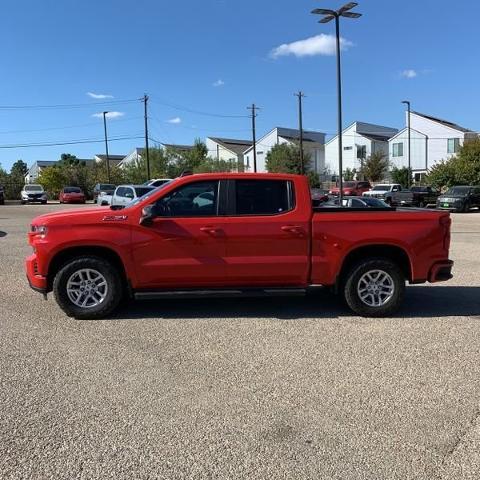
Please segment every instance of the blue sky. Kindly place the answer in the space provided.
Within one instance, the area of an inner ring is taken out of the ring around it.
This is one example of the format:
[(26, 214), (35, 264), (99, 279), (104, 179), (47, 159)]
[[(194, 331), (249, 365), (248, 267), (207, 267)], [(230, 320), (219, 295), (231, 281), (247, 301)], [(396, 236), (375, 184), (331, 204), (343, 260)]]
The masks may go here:
[[(59, 105), (79, 105), (71, 108), (30, 109), (0, 109), (0, 146), (25, 144), (99, 140), (103, 138), (103, 119), (92, 116), (104, 110), (119, 112), (117, 118), (108, 119), (109, 134), (113, 139), (143, 135), (142, 103), (122, 101), (139, 99), (146, 91), (150, 96), (150, 136), (157, 140), (170, 143), (191, 143), (195, 137), (216, 136), (250, 139), (250, 124), (246, 107), (253, 102), (262, 107), (256, 120), (259, 136), (275, 126), (297, 127), (295, 91), (304, 90), (304, 128), (330, 133), (336, 131), (335, 59), (328, 36), (296, 44), (291, 43), (333, 33), (333, 23), (321, 26), (310, 12), (314, 7), (338, 8), (343, 2), (332, 1), (278, 0), (274, 1), (186, 0), (179, 2), (147, 0), (128, 1), (124, 0), (4, 0), (2, 4), (0, 106)], [(451, 120), (480, 132), (480, 97), (478, 86), (480, 75), (478, 23), (480, 4), (473, 0), (457, 2), (461, 14), (454, 16), (452, 2), (419, 0), (364, 0), (356, 9), (364, 15), (360, 20), (343, 20), (344, 125), (359, 120), (395, 127), (404, 126), (402, 99), (410, 99), (415, 110)], [(102, 142), (74, 145), (26, 148), (0, 148), (0, 164), (7, 169), (20, 157), (29, 164), (36, 160), (56, 160), (64, 151), (85, 159), (105, 151)], [(123, 154), (142, 144), (142, 139), (132, 139), (110, 142), (110, 154)], [(87, 92), (114, 98), (94, 99)], [(119, 102), (106, 105), (96, 104), (105, 101)], [(226, 116), (203, 115), (194, 111)]]

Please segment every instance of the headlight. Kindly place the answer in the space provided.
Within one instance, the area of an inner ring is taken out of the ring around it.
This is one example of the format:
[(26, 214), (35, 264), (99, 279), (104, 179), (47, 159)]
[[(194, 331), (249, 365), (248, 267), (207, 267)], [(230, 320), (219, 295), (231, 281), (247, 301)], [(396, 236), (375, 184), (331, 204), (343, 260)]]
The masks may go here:
[(40, 235), (44, 237), (47, 233), (47, 227), (44, 225), (31, 225), (31, 232), (36, 235)]
[(23, 192), (21, 194), (22, 198), (28, 199), (28, 194)]

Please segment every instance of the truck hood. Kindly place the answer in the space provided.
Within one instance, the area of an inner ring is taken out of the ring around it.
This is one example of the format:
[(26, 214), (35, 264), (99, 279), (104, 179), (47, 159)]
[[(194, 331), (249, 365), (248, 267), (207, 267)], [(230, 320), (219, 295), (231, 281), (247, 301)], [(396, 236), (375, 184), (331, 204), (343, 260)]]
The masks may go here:
[(390, 190), (374, 190), (376, 191), (371, 190), (366, 192), (363, 194), (367, 196), (378, 195), (383, 195), (390, 192)]
[(83, 208), (71, 210), (65, 210), (44, 214), (36, 217), (31, 221), (32, 225), (72, 224), (79, 223), (88, 223), (101, 221), (106, 214), (114, 213), (108, 206), (102, 207), (98, 206), (93, 208)]

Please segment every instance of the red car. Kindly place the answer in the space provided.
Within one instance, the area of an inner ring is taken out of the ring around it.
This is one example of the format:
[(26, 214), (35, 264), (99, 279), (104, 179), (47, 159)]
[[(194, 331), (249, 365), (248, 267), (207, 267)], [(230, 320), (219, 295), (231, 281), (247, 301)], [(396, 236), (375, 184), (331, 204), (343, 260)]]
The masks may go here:
[[(372, 188), (371, 184), (367, 181), (344, 181), (343, 184), (343, 195), (350, 196), (362, 196), (363, 193), (370, 190)], [(340, 187), (333, 187), (328, 193), (332, 195), (338, 196), (340, 192)]]
[(282, 174), (217, 173), (183, 176), (150, 192), (128, 204), (125, 208), (94, 208), (48, 214), (37, 217), (32, 222), (29, 237), (33, 252), (26, 260), (27, 276), (31, 287), (44, 295), (53, 290), (57, 302), (67, 315), (77, 318), (102, 318), (109, 315), (126, 295), (139, 299), (222, 296), (271, 296), (301, 295), (320, 286), (327, 286), (342, 294), (353, 312), (367, 316), (387, 316), (402, 304), (406, 283), (438, 282), (450, 279), (453, 262), (449, 260), (450, 214), (442, 211), (347, 208), (313, 208), (307, 177)]
[(79, 187), (64, 187), (60, 193), (59, 198), (60, 203), (85, 203), (86, 199), (85, 195)]

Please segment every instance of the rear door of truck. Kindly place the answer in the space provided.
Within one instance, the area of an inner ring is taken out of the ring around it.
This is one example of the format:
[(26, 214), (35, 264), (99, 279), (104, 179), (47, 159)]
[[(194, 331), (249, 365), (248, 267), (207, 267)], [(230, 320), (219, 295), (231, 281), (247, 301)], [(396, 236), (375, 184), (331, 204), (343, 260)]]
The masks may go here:
[(228, 220), (225, 224), (226, 256), (227, 281), (229, 285), (244, 286), (301, 286), (307, 284), (310, 270), (311, 202), (309, 195), (307, 200), (308, 187), (291, 178), (272, 177), (263, 179), (252, 177), (229, 179), (228, 192)]

